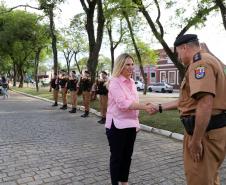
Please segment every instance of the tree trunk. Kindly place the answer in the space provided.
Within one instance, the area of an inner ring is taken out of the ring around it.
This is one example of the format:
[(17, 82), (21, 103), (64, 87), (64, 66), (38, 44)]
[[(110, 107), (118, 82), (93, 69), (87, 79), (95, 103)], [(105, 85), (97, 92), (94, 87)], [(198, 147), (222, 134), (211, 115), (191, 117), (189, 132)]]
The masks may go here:
[(221, 14), (223, 22), (223, 24), (226, 31), (226, 7), (223, 1), (224, 0), (215, 0), (216, 5), (219, 7)]
[(50, 4), (49, 7), (48, 11), (49, 15), (50, 27), (50, 33), (52, 40), (52, 46), (53, 58), (54, 64), (53, 69), (54, 67), (54, 73), (58, 73), (58, 61), (57, 46), (57, 38), (55, 32), (54, 17), (53, 11), (54, 5), (55, 4)]
[(74, 51), (74, 60), (76, 64), (78, 70), (81, 75), (82, 73), (82, 72), (78, 63), (77, 58), (77, 52)]
[(161, 33), (159, 33), (154, 22), (152, 20), (150, 16), (146, 10), (144, 6), (140, 0), (131, 0), (136, 4), (137, 4), (139, 9), (142, 13), (146, 19), (154, 35), (159, 42), (160, 42), (164, 49), (166, 53), (171, 60), (178, 69), (179, 70), (180, 78), (181, 79), (183, 79), (185, 73), (185, 69), (183, 65), (178, 61), (176, 53), (172, 51), (165, 41), (161, 36)]
[(17, 75), (16, 65), (14, 61), (13, 62), (13, 87), (16, 87)]
[[(101, 47), (103, 35), (105, 18), (104, 17), (102, 4), (102, 0), (97, 0), (89, 1), (89, 7), (88, 9), (84, 3), (84, 0), (80, 0), (81, 4), (82, 4), (83, 8), (87, 15), (87, 19), (86, 28), (88, 36), (89, 42), (89, 57), (87, 63), (88, 72), (89, 70), (91, 73), (91, 78), (92, 84), (95, 80), (96, 70), (97, 69), (99, 53)], [(95, 40), (94, 21), (94, 15), (95, 7), (97, 4), (97, 30), (96, 32), (97, 36)]]
[(35, 70), (34, 68), (35, 76), (35, 81), (36, 91), (39, 92), (38, 79), (39, 65), (40, 55), (42, 48), (39, 48), (37, 52), (35, 54)]
[(107, 30), (109, 38), (110, 47), (111, 59), (111, 74), (113, 72), (114, 64), (114, 49), (115, 51), (114, 46), (112, 35), (112, 28), (111, 23), (109, 20), (107, 23)]
[(123, 14), (127, 22), (130, 33), (130, 34), (132, 41), (136, 54), (136, 55), (138, 59), (140, 69), (142, 77), (143, 77), (144, 83), (145, 85), (143, 93), (145, 95), (147, 91), (147, 77), (145, 75), (143, 66), (141, 56), (135, 40), (133, 31), (132, 26), (129, 19), (128, 15), (126, 11), (122, 11)]
[(74, 54), (75, 53), (71, 50), (70, 50), (65, 51), (67, 52), (63, 51), (66, 62), (67, 67), (67, 71), (68, 75), (70, 75), (70, 71), (71, 61)]
[(111, 74), (113, 72), (114, 64), (114, 59), (115, 61), (114, 56), (114, 51), (115, 49), (111, 46), (110, 45), (111, 58)]
[(24, 79), (24, 75), (22, 66), (18, 65), (18, 69), (19, 77), (20, 81), (19, 79), (19, 86), (17, 87), (22, 88), (23, 88)]

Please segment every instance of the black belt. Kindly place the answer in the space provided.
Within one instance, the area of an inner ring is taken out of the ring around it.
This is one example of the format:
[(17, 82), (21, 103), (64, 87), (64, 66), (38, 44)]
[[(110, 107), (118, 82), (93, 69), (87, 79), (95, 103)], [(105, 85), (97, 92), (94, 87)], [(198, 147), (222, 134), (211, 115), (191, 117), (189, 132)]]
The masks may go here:
[[(221, 128), (226, 126), (226, 112), (216, 115), (211, 116), (211, 119), (210, 120), (207, 128), (206, 131), (207, 132), (211, 130)], [(186, 131), (189, 135), (193, 135), (193, 133), (195, 126), (195, 116), (182, 116), (181, 119), (182, 122)]]

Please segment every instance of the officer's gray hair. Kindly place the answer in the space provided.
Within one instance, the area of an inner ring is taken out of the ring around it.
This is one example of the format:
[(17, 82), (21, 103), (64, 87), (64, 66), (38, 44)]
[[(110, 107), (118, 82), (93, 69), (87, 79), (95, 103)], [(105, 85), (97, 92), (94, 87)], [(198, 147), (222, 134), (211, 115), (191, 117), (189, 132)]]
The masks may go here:
[(200, 45), (199, 41), (194, 41), (192, 42), (186, 43), (188, 46), (193, 47), (200, 47)]

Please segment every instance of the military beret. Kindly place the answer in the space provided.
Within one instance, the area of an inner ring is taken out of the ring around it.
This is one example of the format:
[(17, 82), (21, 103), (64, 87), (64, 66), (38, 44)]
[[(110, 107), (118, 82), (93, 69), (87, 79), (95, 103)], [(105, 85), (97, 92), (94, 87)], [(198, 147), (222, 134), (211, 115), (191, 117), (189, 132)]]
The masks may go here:
[(176, 47), (183, 44), (192, 42), (197, 41), (198, 41), (198, 38), (196, 34), (187, 34), (177, 37), (174, 43), (174, 47)]
[(107, 75), (107, 72), (105, 71), (102, 71), (100, 72), (104, 74)]
[(86, 74), (90, 74), (90, 73), (87, 69), (85, 72)]

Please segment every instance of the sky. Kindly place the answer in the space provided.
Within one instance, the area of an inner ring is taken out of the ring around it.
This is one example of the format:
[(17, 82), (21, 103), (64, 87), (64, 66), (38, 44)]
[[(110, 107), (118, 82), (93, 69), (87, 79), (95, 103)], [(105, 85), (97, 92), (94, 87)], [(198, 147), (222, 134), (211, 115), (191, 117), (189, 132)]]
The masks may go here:
[[(199, 30), (193, 28), (188, 31), (187, 33), (194, 33), (198, 35), (200, 43), (201, 42), (205, 42), (212, 53), (215, 55), (226, 64), (226, 51), (225, 47), (226, 39), (226, 31), (223, 26), (221, 16), (212, 16), (207, 18), (209, 19), (207, 22), (205, 27), (203, 27)], [(65, 25), (69, 24), (70, 20), (75, 15), (79, 13), (83, 12), (83, 10), (80, 3), (80, 0), (66, 0), (66, 2), (65, 3), (60, 5), (61, 10), (57, 10), (56, 25), (56, 27), (61, 27)], [(33, 6), (37, 6), (37, 2), (34, 0), (4, 0), (7, 7), (12, 7), (21, 4), (28, 4)], [(172, 32), (165, 35), (165, 39), (167, 42), (169, 46), (173, 46), (173, 43), (175, 39), (175, 34), (173, 30), (172, 31)], [(110, 57), (110, 53), (108, 49), (106, 52), (106, 48), (102, 47), (102, 48), (101, 52)], [(121, 53), (122, 48), (118, 48), (117, 50), (116, 48), (116, 56)], [(153, 49), (159, 49), (163, 47), (161, 45), (157, 44), (157, 45), (152, 46), (156, 48)], [(34, 10), (27, 9), (27, 10), (32, 11)], [(146, 37), (150, 37), (147, 34)]]

